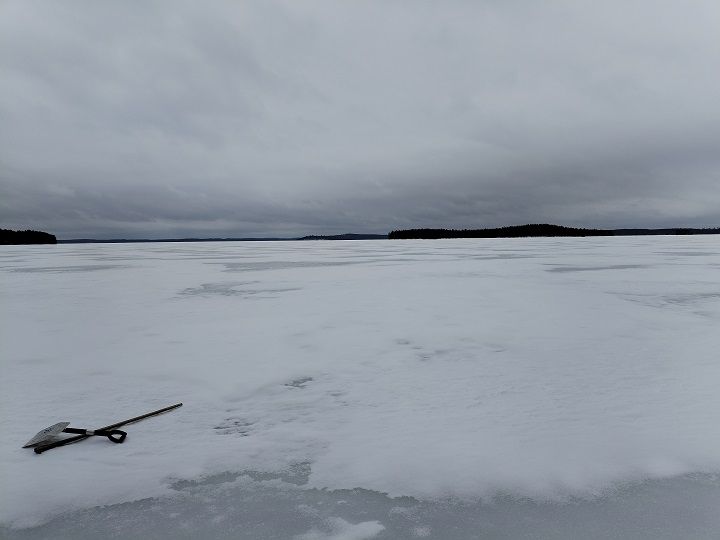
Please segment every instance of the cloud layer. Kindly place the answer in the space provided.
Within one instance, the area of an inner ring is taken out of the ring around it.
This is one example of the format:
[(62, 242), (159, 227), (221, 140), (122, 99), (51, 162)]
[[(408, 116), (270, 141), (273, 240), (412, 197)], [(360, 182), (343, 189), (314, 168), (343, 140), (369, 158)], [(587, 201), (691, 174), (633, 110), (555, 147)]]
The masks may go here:
[(378, 1), (113, 2), (5, 0), (0, 13), (0, 227), (49, 229), (60, 237), (269, 236), (313, 233), (382, 232), (411, 226), (480, 227), (544, 221), (587, 226), (720, 226), (720, 39), (720, 5), (709, 0), (684, 3), (643, 0), (599, 2), (461, 1), (394, 0)]

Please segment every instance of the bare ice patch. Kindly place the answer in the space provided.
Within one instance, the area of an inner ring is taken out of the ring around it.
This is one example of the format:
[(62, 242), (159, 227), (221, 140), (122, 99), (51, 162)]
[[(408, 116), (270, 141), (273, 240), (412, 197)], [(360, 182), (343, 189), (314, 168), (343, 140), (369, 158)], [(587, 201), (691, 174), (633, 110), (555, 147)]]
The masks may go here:
[(548, 272), (563, 273), (575, 272), (596, 271), (618, 270), (633, 269), (647, 268), (647, 265), (641, 264), (616, 264), (614, 265), (588, 266), (557, 266), (547, 269)]
[(227, 282), (205, 283), (197, 287), (186, 288), (179, 293), (183, 296), (200, 296), (204, 297), (219, 296), (233, 296), (247, 298), (259, 296), (271, 297), (280, 293), (302, 290), (298, 287), (270, 288), (257, 286), (261, 281), (251, 281), (247, 282)]
[(628, 301), (659, 309), (670, 310), (680, 310), (702, 316), (707, 317), (720, 316), (720, 291), (710, 291), (706, 292), (676, 292), (668, 294), (648, 293), (617, 293), (618, 296)]
[(347, 266), (361, 264), (361, 262), (341, 261), (269, 261), (265, 262), (236, 262), (214, 263), (224, 265), (227, 272), (239, 272), (264, 271), (309, 268)]
[(323, 524), (322, 528), (313, 527), (309, 532), (295, 536), (295, 540), (368, 540), (377, 536), (385, 527), (377, 521), (368, 521), (355, 524), (352, 524), (339, 517), (332, 517), (325, 520)]
[(86, 272), (109, 270), (127, 268), (132, 267), (128, 265), (102, 264), (93, 264), (91, 265), (52, 266), (48, 267), (26, 267), (14, 268), (9, 271), (20, 273), (63, 273)]
[(200, 482), (177, 482), (170, 495), (90, 508), (61, 515), (42, 525), (21, 529), (0, 526), (0, 537), (7, 540), (134, 538), (186, 540), (231, 538), (239, 540), (281, 539), (310, 540), (416, 540), (420, 538), (434, 540), (502, 539), (531, 538), (535, 540), (606, 540), (610, 538), (631, 538), (635, 540), (675, 540), (679, 538), (698, 540), (716, 540), (720, 524), (720, 479), (711, 475), (692, 475), (622, 486), (611, 493), (592, 499), (577, 499), (565, 502), (542, 503), (520, 498), (500, 497), (490, 501), (464, 501), (449, 499), (421, 500), (408, 497), (393, 498), (383, 493), (360, 489), (326, 490), (308, 488), (290, 472), (281, 474), (246, 471), (242, 473), (220, 474)]
[(688, 305), (711, 301), (720, 300), (720, 292), (708, 292), (706, 293), (696, 293), (676, 294), (668, 295), (663, 297), (664, 301), (671, 304)]

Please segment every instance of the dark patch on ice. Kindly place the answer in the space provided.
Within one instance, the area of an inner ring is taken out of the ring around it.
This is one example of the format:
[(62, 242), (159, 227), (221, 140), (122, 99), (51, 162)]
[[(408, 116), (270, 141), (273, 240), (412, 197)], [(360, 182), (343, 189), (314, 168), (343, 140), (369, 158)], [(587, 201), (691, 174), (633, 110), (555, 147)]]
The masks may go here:
[(633, 269), (648, 268), (648, 265), (640, 264), (620, 264), (616, 265), (594, 266), (556, 266), (545, 271), (557, 273), (574, 272), (592, 271), (615, 270)]
[(289, 269), (304, 268), (314, 268), (327, 267), (344, 266), (362, 264), (358, 262), (340, 261), (328, 261), (324, 262), (316, 261), (267, 261), (269, 262), (213, 263), (209, 264), (224, 264), (226, 272), (237, 272), (260, 271)]
[(609, 293), (620, 297), (626, 300), (648, 306), (652, 307), (661, 308), (667, 306), (668, 304), (682, 306), (690, 306), (696, 304), (720, 299), (720, 292), (704, 292), (678, 293), (667, 295), (646, 294), (638, 293), (617, 293), (610, 291)]
[(719, 255), (715, 252), (705, 251), (660, 251), (654, 253), (659, 255), (682, 256), (693, 257), (698, 256), (708, 256)]
[(287, 468), (280, 471), (269, 471), (247, 470), (232, 472), (227, 471), (222, 473), (212, 475), (193, 480), (179, 480), (171, 484), (171, 489), (179, 491), (206, 486), (210, 486), (234, 482), (241, 477), (246, 476), (255, 481), (264, 482), (275, 480), (279, 480), (288, 484), (298, 486), (307, 485), (311, 471), (311, 463), (304, 461), (290, 464)]
[(274, 295), (278, 293), (302, 290), (298, 287), (276, 288), (270, 288), (252, 287), (260, 281), (251, 281), (249, 282), (211, 283), (202, 284), (198, 287), (189, 288), (182, 290), (179, 294), (183, 296), (229, 296), (250, 297), (260, 295)]
[(521, 259), (536, 258), (535, 255), (506, 254), (505, 254), (498, 254), (494, 255), (461, 255), (458, 257), (462, 259), (481, 260), (500, 260)]
[(260, 283), (259, 281), (251, 281), (249, 282), (215, 283), (206, 283), (202, 284), (198, 287), (186, 288), (180, 292), (181, 295), (190, 296), (194, 295), (203, 296), (217, 295), (226, 296), (235, 296), (242, 295), (242, 291), (235, 288), (238, 287), (245, 287)]
[(666, 302), (672, 304), (685, 305), (689, 305), (708, 300), (713, 300), (720, 299), (720, 292), (711, 292), (707, 293), (691, 293), (668, 295), (661, 297)]
[(27, 264), (29, 261), (25, 258), (18, 258), (4, 257), (0, 256), (0, 260), (4, 264), (0, 268), (4, 270), (8, 270), (16, 268), (19, 264)]
[(37, 267), (15, 268), (11, 270), (12, 272), (23, 273), (61, 273), (84, 272), (108, 270), (114, 269), (131, 268), (131, 265), (115, 265), (108, 264), (104, 265), (81, 265), (69, 266), (47, 267)]
[(296, 379), (285, 384), (284, 386), (292, 388), (305, 388), (308, 382), (314, 381), (312, 377), (304, 377), (302, 378)]

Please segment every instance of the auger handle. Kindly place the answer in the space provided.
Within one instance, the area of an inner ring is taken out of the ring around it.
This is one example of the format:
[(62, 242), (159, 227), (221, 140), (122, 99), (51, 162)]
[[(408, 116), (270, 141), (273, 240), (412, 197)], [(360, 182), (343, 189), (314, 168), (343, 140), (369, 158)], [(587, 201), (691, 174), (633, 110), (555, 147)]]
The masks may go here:
[(77, 428), (72, 428), (68, 427), (63, 430), (63, 432), (92, 436), (106, 436), (111, 442), (118, 443), (122, 443), (127, 436), (127, 432), (117, 429), (110, 430), (106, 429), (93, 430), (89, 430)]

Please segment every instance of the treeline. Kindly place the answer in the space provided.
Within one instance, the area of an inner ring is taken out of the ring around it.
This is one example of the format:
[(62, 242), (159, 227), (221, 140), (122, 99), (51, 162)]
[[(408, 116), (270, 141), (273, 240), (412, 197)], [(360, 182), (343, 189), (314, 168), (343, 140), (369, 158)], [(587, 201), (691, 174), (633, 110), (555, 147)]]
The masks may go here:
[(613, 235), (618, 236), (641, 235), (687, 235), (710, 234), (720, 234), (720, 228), (666, 228), (662, 229), (619, 229), (613, 230)]
[(0, 245), (12, 245), (35, 244), (56, 244), (57, 240), (55, 236), (46, 232), (30, 230), (18, 231), (4, 229), (0, 229)]
[(388, 239), (429, 239), (452, 238), (496, 238), (519, 237), (551, 237), (562, 236), (566, 237), (589, 236), (604, 236), (614, 234), (610, 230), (575, 228), (549, 224), (527, 224), (523, 225), (486, 229), (414, 229), (393, 231), (389, 234)]
[(414, 229), (393, 231), (388, 235), (388, 239), (430, 239), (453, 238), (501, 238), (524, 237), (569, 237), (602, 236), (658, 235), (720, 234), (720, 228), (675, 228), (653, 229), (595, 229), (577, 228), (548, 224), (528, 224), (524, 225), (482, 229)]

